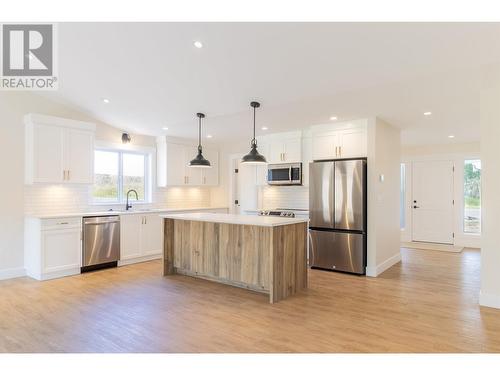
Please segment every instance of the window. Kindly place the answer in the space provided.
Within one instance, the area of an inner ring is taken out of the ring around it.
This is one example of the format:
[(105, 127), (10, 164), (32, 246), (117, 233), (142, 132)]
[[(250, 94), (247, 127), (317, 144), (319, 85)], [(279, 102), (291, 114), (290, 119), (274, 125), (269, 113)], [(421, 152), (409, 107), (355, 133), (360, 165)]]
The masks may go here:
[(406, 167), (404, 163), (401, 163), (400, 168), (400, 229), (405, 229), (406, 209)]
[[(148, 172), (149, 154), (110, 150), (95, 150), (94, 168), (95, 172), (95, 180), (92, 195), (95, 203), (124, 203), (126, 200), (126, 192), (132, 189), (136, 190), (140, 201), (145, 202), (149, 202), (148, 185)], [(135, 200), (135, 194), (130, 197)]]
[(481, 233), (481, 160), (466, 160), (464, 164), (464, 233)]

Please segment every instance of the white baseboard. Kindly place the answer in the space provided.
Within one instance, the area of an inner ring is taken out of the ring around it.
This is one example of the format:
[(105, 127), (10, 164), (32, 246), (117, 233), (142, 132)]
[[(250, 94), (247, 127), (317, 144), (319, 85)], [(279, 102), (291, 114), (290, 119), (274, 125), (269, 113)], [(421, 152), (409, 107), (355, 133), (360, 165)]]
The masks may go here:
[(372, 277), (376, 277), (378, 276), (394, 265), (400, 262), (401, 260), (401, 255), (399, 251), (398, 253), (389, 258), (383, 262), (374, 267), (366, 267), (366, 276)]
[(163, 254), (156, 254), (154, 255), (144, 256), (140, 257), (127, 259), (118, 261), (118, 266), (124, 266), (136, 263), (144, 262), (153, 260), (160, 259), (162, 258)]
[(479, 300), (479, 304), (482, 306), (500, 309), (500, 295), (493, 294), (480, 291)]
[(20, 267), (19, 268), (15, 268), (0, 270), (0, 280), (3, 280), (26, 276), (26, 272), (24, 268)]
[(464, 248), (463, 246), (459, 246), (442, 244), (423, 242), (402, 242), (401, 247), (409, 248), (413, 249), (432, 250), (438, 251), (453, 252), (457, 253), (461, 252)]

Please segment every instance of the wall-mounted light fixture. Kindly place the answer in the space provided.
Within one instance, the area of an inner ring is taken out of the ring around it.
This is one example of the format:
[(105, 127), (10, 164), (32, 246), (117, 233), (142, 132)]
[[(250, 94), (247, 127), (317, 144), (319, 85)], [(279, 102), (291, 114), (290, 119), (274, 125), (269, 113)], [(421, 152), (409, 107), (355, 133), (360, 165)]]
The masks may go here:
[(122, 142), (123, 144), (127, 144), (131, 142), (131, 138), (129, 134), (127, 133), (123, 133), (122, 136)]

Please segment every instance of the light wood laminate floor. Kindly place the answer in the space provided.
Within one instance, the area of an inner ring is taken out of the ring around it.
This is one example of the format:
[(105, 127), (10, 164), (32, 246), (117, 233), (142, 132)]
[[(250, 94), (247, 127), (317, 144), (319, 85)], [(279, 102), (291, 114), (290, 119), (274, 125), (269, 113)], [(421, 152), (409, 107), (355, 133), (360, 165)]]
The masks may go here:
[(0, 351), (5, 352), (500, 352), (500, 310), (479, 307), (480, 251), (467, 249), (459, 254), (432, 251), (402, 249), (403, 261), (376, 279), (314, 270), (309, 272), (309, 290), (271, 306), (266, 295), (179, 275), (162, 277), (161, 261), (156, 261), (50, 281), (40, 282), (25, 278), (0, 282)]

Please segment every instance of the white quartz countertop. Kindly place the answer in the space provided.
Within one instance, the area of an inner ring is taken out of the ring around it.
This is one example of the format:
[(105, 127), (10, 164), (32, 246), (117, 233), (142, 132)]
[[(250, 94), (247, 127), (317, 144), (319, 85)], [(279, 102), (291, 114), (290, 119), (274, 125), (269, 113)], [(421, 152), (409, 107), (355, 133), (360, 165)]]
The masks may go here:
[(229, 207), (199, 207), (197, 208), (148, 208), (150, 209), (133, 208), (127, 211), (125, 209), (115, 210), (83, 212), (65, 213), (46, 214), (38, 215), (26, 215), (29, 217), (41, 219), (67, 218), (72, 217), (100, 216), (105, 216), (139, 214), (171, 213), (182, 212), (202, 211), (223, 209), (227, 209)]
[(201, 221), (219, 223), (243, 225), (263, 226), (270, 227), (294, 224), (303, 223), (307, 223), (309, 219), (303, 218), (291, 218), (272, 216), (239, 215), (233, 214), (203, 213), (179, 213), (177, 214), (171, 213), (159, 215), (163, 218), (182, 220)]

